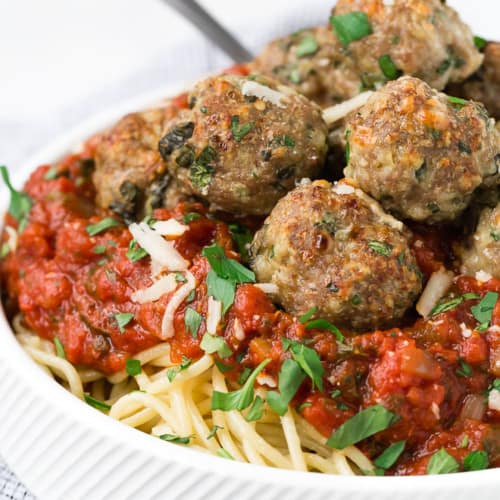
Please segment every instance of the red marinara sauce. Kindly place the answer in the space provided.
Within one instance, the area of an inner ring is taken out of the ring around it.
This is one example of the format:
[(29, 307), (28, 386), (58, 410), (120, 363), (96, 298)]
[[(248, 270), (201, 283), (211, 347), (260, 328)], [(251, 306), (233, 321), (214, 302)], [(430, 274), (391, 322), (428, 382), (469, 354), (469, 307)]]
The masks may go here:
[[(471, 310), (487, 292), (500, 293), (500, 282), (493, 279), (483, 284), (472, 278), (459, 278), (454, 291), (457, 296), (468, 295), (453, 308), (428, 319), (419, 319), (410, 326), (356, 335), (344, 331), (345, 339), (340, 343), (330, 331), (306, 327), (295, 317), (277, 308), (261, 289), (250, 283), (237, 286), (234, 302), (222, 320), (217, 333), (225, 339), (233, 354), (217, 361), (223, 363), (227, 377), (237, 380), (244, 369), (252, 369), (265, 359), (271, 360), (262, 373), (261, 383), (275, 387), (282, 363), (292, 355), (283, 346), (282, 338), (305, 342), (318, 353), (324, 370), (323, 391), (314, 388), (307, 377), (292, 401), (297, 411), (326, 437), (362, 409), (379, 403), (399, 416), (399, 420), (385, 430), (357, 444), (368, 456), (375, 457), (395, 441), (406, 441), (405, 450), (388, 474), (424, 474), (431, 456), (442, 447), (461, 464), (471, 450), (487, 450), (490, 466), (500, 466), (499, 413), (487, 407), (486, 396), (494, 380), (500, 377), (500, 339), (495, 327), (481, 332)], [(8, 253), (1, 261), (1, 279), (7, 294), (5, 303), (11, 316), (20, 311), (26, 326), (45, 339), (59, 339), (70, 362), (112, 374), (124, 368), (126, 359), (159, 342), (163, 314), (173, 292), (164, 295), (158, 301), (142, 304), (132, 301), (132, 293), (151, 285), (150, 258), (146, 256), (135, 261), (128, 254), (132, 237), (126, 225), (115, 215), (96, 208), (90, 174), (92, 166), (93, 140), (89, 140), (82, 154), (68, 156), (55, 167), (41, 166), (32, 174), (24, 189), (33, 202), (26, 226), (19, 235), (16, 251)], [(190, 263), (190, 271), (196, 279), (197, 288), (176, 311), (174, 319), (175, 334), (169, 341), (174, 361), (180, 362), (183, 356), (197, 358), (204, 354), (199, 344), (206, 331), (204, 321), (194, 336), (186, 327), (185, 314), (188, 307), (206, 316), (208, 299), (205, 279), (210, 267), (201, 250), (216, 241), (229, 257), (239, 261), (228, 224), (210, 216), (200, 204), (181, 204), (174, 210), (157, 209), (151, 216), (158, 220), (176, 219), (190, 228), (175, 241), (175, 247)], [(421, 229), (415, 239), (418, 262), (427, 275), (442, 265), (446, 253), (433, 234)], [(500, 301), (494, 307), (490, 325), (500, 326)], [(17, 221), (7, 214), (6, 223), (16, 229)], [(108, 226), (97, 232), (95, 227), (107, 220)]]

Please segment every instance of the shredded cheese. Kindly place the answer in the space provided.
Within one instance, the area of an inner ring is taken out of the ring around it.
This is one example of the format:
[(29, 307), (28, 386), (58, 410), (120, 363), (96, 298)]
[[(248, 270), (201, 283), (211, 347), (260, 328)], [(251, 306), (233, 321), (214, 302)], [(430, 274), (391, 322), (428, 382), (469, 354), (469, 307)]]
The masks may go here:
[(245, 339), (245, 333), (240, 322), (238, 318), (237, 317), (234, 321), (233, 326), (233, 330), (235, 338), (241, 342)]
[(497, 389), (492, 389), (489, 394), (488, 401), (488, 405), (490, 409), (500, 412), (500, 391)]
[(175, 312), (180, 305), (195, 288), (196, 282), (194, 277), (191, 272), (187, 271), (186, 270), (185, 277), (188, 281), (175, 292), (168, 303), (162, 320), (161, 331), (159, 337), (163, 340), (173, 337), (175, 332), (173, 323)]
[(462, 322), (460, 325), (461, 333), (464, 338), (468, 338), (471, 337), (472, 333), (472, 330), (466, 327), (465, 323)]
[(340, 120), (345, 117), (350, 113), (363, 106), (371, 96), (373, 93), (372, 91), (368, 91), (360, 94), (348, 100), (344, 101), (339, 104), (330, 107), (323, 110), (323, 119), (327, 124), (331, 124)]
[(168, 220), (158, 221), (153, 225), (153, 229), (158, 233), (163, 236), (176, 237), (180, 236), (186, 232), (189, 228), (188, 226), (180, 223), (176, 220), (172, 218)]
[(475, 279), (480, 282), (483, 283), (488, 281), (492, 279), (492, 275), (482, 270), (481, 270), (475, 273)]
[(241, 90), (244, 96), (253, 96), (268, 102), (279, 107), (283, 108), (287, 107), (281, 102), (286, 96), (282, 93), (272, 89), (269, 87), (250, 80), (248, 80), (243, 83)]
[(9, 250), (13, 253), (16, 251), (18, 242), (18, 234), (16, 230), (10, 226), (5, 226), (5, 230), (9, 237), (7, 243)]
[(356, 190), (355, 189), (354, 187), (344, 182), (337, 182), (333, 185), (332, 190), (333, 192), (340, 195), (345, 195), (354, 194)]
[(446, 293), (453, 281), (453, 273), (442, 268), (432, 274), (416, 305), (416, 309), (424, 318), (427, 317), (438, 302)]
[(209, 296), (208, 299), (207, 315), (206, 322), (206, 328), (208, 333), (215, 335), (222, 316), (222, 303), (211, 296)]
[(143, 304), (150, 302), (154, 302), (160, 299), (163, 295), (168, 293), (174, 290), (177, 286), (177, 282), (174, 274), (170, 274), (162, 277), (152, 285), (145, 289), (135, 291), (131, 296), (132, 301)]
[(174, 247), (172, 242), (166, 241), (161, 234), (152, 229), (146, 223), (142, 222), (138, 224), (134, 223), (129, 226), (129, 230), (139, 245), (148, 252), (152, 260), (164, 267), (172, 271), (185, 271), (188, 267), (188, 263)]
[(279, 292), (278, 286), (273, 283), (256, 283), (255, 286), (262, 290), (265, 293), (271, 295), (275, 295)]

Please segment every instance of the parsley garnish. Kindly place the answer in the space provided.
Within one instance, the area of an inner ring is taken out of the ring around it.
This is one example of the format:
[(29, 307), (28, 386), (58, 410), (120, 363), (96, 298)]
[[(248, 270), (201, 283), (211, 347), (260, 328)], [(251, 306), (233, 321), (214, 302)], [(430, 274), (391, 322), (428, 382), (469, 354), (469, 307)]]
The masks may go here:
[(93, 253), (98, 254), (96, 255), (104, 254), (106, 251), (106, 246), (102, 245), (96, 245), (93, 249)]
[(214, 425), (210, 431), (206, 438), (207, 440), (211, 439), (216, 435), (217, 431), (222, 429), (224, 428), (223, 426), (215, 425)]
[(113, 227), (116, 227), (122, 225), (117, 220), (111, 217), (106, 217), (99, 222), (95, 224), (89, 225), (85, 228), (90, 237), (91, 236), (94, 236), (104, 231)]
[(306, 35), (299, 44), (296, 49), (296, 55), (299, 59), (306, 56), (315, 54), (319, 47), (316, 38), (310, 35)]
[(134, 313), (115, 313), (114, 317), (117, 323), (120, 333), (124, 333), (124, 327), (131, 322), (134, 317)]
[(345, 14), (331, 17), (330, 21), (333, 27), (334, 32), (341, 43), (345, 46), (349, 45), (349, 43), (363, 38), (373, 33), (370, 21), (366, 13), (362, 12), (352, 12)]
[(391, 252), (392, 252), (393, 246), (389, 244), (384, 242), (374, 241), (368, 241), (368, 246), (375, 252), (381, 255), (386, 256), (390, 256)]
[(361, 411), (342, 424), (339, 428), (335, 430), (327, 441), (327, 445), (336, 449), (343, 449), (377, 433), (388, 428), (397, 421), (399, 417), (382, 406), (378, 404)]
[(349, 139), (351, 132), (351, 130), (350, 129), (346, 129), (345, 134), (345, 139), (346, 143), (345, 148), (345, 157), (346, 165), (348, 165), (350, 160), (350, 146)]
[(499, 295), (497, 292), (490, 292), (489, 290), (481, 300), (476, 306), (471, 307), (471, 311), (474, 317), (479, 323), (477, 330), (483, 331), (487, 329), (489, 326), (494, 308), (498, 299)]
[(286, 359), (283, 363), (280, 370), (278, 384), (279, 392), (275, 391), (267, 391), (267, 401), (269, 405), (278, 415), (283, 416), (287, 411), (289, 403), (295, 395), (298, 389), (304, 380), (306, 375), (299, 365), (297, 361), (293, 359)]
[(306, 330), (312, 329), (316, 329), (325, 330), (332, 332), (336, 337), (339, 342), (343, 342), (344, 337), (340, 330), (334, 325), (328, 321), (324, 319), (316, 319), (309, 322), (305, 325)]
[(183, 437), (172, 434), (164, 434), (159, 436), (158, 435), (159, 439), (170, 442), (178, 444), (189, 444), (190, 440), (192, 436), (187, 436)]
[(168, 369), (166, 373), (169, 382), (172, 382), (174, 380), (178, 373), (185, 370), (190, 366), (192, 362), (191, 358), (189, 358), (183, 355), (182, 360), (180, 364), (174, 367)]
[(187, 224), (202, 217), (199, 213), (195, 212), (191, 212), (189, 213), (188, 213), (183, 216), (183, 220), (184, 224)]
[(56, 354), (59, 358), (66, 359), (66, 355), (64, 347), (62, 343), (59, 338), (56, 335), (53, 340), (55, 348)]
[(428, 475), (435, 474), (444, 474), (457, 472), (459, 468), (458, 462), (442, 447), (440, 450), (433, 454), (427, 466), (426, 472)]
[(86, 393), (84, 395), (85, 402), (96, 409), (103, 411), (108, 411), (111, 409), (111, 405), (108, 404), (93, 397)]
[(194, 186), (201, 191), (204, 192), (210, 183), (212, 178), (212, 174), (214, 169), (213, 164), (218, 156), (215, 149), (210, 146), (206, 146), (194, 162), (189, 171), (189, 179)]
[(448, 100), (451, 104), (456, 105), (459, 107), (461, 107), (468, 103), (467, 102), (465, 99), (464, 99), (452, 96), (448, 96)]
[(44, 180), (53, 180), (57, 178), (58, 176), (58, 172), (56, 167), (55, 166), (51, 166), (47, 171), (44, 176)]
[(234, 138), (236, 142), (240, 142), (247, 134), (253, 130), (254, 126), (253, 122), (249, 122), (241, 125), (239, 123), (239, 116), (232, 116), (231, 121), (231, 131)]
[(245, 420), (249, 422), (256, 421), (261, 419), (263, 415), (263, 406), (264, 400), (260, 396), (256, 396), (248, 412), (245, 416)]
[(0, 259), (4, 259), (9, 253), (10, 251), (9, 245), (7, 243), (3, 243), (0, 249)]
[(190, 332), (192, 337), (196, 338), (197, 334), (203, 318), (201, 314), (191, 307), (187, 307), (185, 311), (185, 318), (184, 316), (185, 327), (188, 332)]
[(456, 371), (457, 375), (461, 376), (462, 377), (469, 377), (471, 376), (473, 372), (471, 366), (462, 359), (459, 360), (460, 366)]
[(486, 451), (480, 450), (482, 451), (474, 451), (468, 454), (465, 458), (463, 462), (463, 466), (465, 471), (475, 471), (480, 470), (487, 469), (489, 465), (488, 455)]
[(236, 410), (242, 410), (248, 407), (253, 402), (254, 396), (254, 384), (258, 375), (271, 360), (270, 359), (266, 359), (257, 366), (247, 380), (241, 389), (228, 393), (224, 393), (217, 391), (213, 391), (212, 397), (211, 408), (213, 410), (221, 410), (225, 411)]
[(484, 49), (487, 43), (487, 41), (483, 38), (479, 36), (474, 36), (473, 39), (473, 41), (477, 49), (481, 51)]
[(251, 232), (245, 227), (237, 223), (229, 224), (229, 229), (231, 233), (232, 238), (238, 249), (238, 251), (244, 260), (247, 260), (249, 256), (248, 251), (248, 246), (251, 242), (253, 237)]
[(217, 367), (221, 373), (224, 373), (229, 371), (233, 369), (234, 367), (231, 365), (227, 365), (223, 363), (219, 360), (218, 359), (214, 359), (214, 362)]
[(232, 355), (232, 351), (228, 345), (222, 337), (212, 335), (208, 333), (205, 333), (202, 339), (200, 346), (207, 354), (212, 354), (216, 352), (222, 358), (226, 358)]
[(11, 184), (7, 168), (4, 166), (0, 166), (0, 173), (6, 186), (10, 192), (10, 202), (8, 212), (18, 221), (19, 227), (19, 232), (22, 232), (27, 223), (27, 218), (32, 206), (32, 201), (28, 194), (16, 191)]
[(131, 376), (135, 376), (141, 373), (142, 369), (141, 366), (141, 362), (136, 359), (130, 358), (126, 360), (126, 372)]
[(307, 323), (312, 317), (313, 315), (317, 313), (319, 308), (316, 306), (315, 306), (304, 313), (303, 315), (299, 316), (298, 321), (303, 324)]
[(136, 262), (148, 255), (148, 252), (139, 246), (139, 245), (134, 239), (130, 241), (127, 253), (126, 254), (127, 258), (133, 262)]
[(220, 448), (217, 452), (217, 455), (223, 458), (225, 458), (231, 460), (235, 460), (233, 456), (226, 450), (224, 448)]
[(384, 75), (387, 79), (392, 80), (397, 79), (402, 73), (396, 66), (389, 54), (387, 54), (380, 57), (378, 61), (380, 69)]
[(403, 451), (406, 445), (406, 441), (402, 440), (392, 444), (380, 455), (374, 460), (374, 464), (378, 467), (384, 469), (388, 469), (394, 465)]
[(284, 338), (282, 338), (282, 342), (284, 350), (290, 350), (294, 359), (305, 373), (309, 376), (312, 382), (313, 390), (315, 386), (321, 391), (323, 391), (323, 382), (322, 378), (324, 373), (324, 369), (318, 354), (315, 350), (308, 347), (302, 343)]

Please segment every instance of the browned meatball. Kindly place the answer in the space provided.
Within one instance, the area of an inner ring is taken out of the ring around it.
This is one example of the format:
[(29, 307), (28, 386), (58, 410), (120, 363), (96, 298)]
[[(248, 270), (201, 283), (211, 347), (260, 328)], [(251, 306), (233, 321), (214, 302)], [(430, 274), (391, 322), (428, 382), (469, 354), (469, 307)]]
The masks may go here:
[(359, 330), (366, 330), (389, 325), (400, 319), (417, 298), (421, 288), (421, 275), (409, 245), (409, 233), (401, 223), (383, 212), (377, 202), (344, 181), (333, 185), (325, 181), (316, 181), (296, 188), (279, 201), (255, 236), (251, 248), (252, 266), (259, 282), (273, 282), (278, 288), (277, 299), (289, 313), (302, 314), (314, 307), (318, 307), (317, 316), (331, 321), (338, 325)]
[(448, 90), (450, 94), (477, 101), (483, 103), (491, 116), (498, 120), (500, 119), (500, 43), (495, 42), (491, 42), (486, 45), (484, 53), (484, 60), (480, 70), (462, 83), (450, 86)]
[(208, 202), (212, 210), (220, 210), (236, 214), (248, 214), (259, 215), (267, 214), (281, 197), (294, 187), (297, 180), (318, 175), (323, 165), (327, 149), (327, 129), (319, 107), (291, 89), (265, 77), (254, 76), (246, 77), (227, 75), (210, 78), (199, 83), (190, 96), (192, 108), (181, 113), (166, 125), (160, 144), (160, 151), (168, 165), (169, 171), (186, 193), (200, 197)]
[(350, 98), (358, 94), (360, 87), (360, 80), (351, 58), (343, 51), (340, 43), (334, 35), (330, 27), (319, 27), (300, 31), (291, 35), (274, 41), (267, 45), (253, 63), (253, 68), (256, 72), (275, 77), (282, 82), (295, 88), (296, 90), (322, 106), (328, 106)]
[(168, 104), (163, 108), (128, 114), (109, 130), (101, 135), (96, 148), (95, 169), (93, 180), (96, 187), (96, 201), (99, 206), (112, 209), (126, 218), (132, 219), (157, 206), (161, 206), (165, 190), (169, 181), (166, 166), (158, 150), (158, 144), (165, 122), (176, 114), (176, 108)]
[(391, 82), (370, 97), (366, 104), (348, 118), (347, 123), (350, 154), (348, 165), (344, 171), (346, 176), (355, 180), (362, 189), (381, 202), (385, 209), (400, 217), (432, 223), (453, 220), (466, 208), (475, 189), (481, 185), (492, 185), (498, 182), (498, 133), (481, 104), (449, 97), (432, 89), (429, 85), (413, 77), (403, 77), (395, 82)]
[(500, 279), (500, 203), (494, 208), (484, 208), (480, 215), (478, 224), (474, 233), (462, 246), (460, 252), (462, 263), (461, 269), (464, 274), (471, 275), (480, 272), (486, 273), (486, 277), (490, 275)]
[[(450, 81), (461, 81), (478, 69), (482, 61), (482, 56), (474, 45), (471, 31), (460, 19), (456, 12), (440, 0), (395, 0), (390, 2), (382, 0), (339, 0), (333, 11), (334, 17), (359, 12), (365, 13), (368, 17), (368, 26), (362, 23), (366, 29), (356, 30), (360, 34), (367, 33), (361, 38), (350, 42), (345, 49), (354, 60), (366, 87), (370, 87), (377, 83), (384, 81), (387, 76), (392, 79), (399, 70), (401, 73), (415, 76), (425, 81), (434, 88), (441, 89)], [(342, 24), (343, 18), (334, 18), (332, 22)]]

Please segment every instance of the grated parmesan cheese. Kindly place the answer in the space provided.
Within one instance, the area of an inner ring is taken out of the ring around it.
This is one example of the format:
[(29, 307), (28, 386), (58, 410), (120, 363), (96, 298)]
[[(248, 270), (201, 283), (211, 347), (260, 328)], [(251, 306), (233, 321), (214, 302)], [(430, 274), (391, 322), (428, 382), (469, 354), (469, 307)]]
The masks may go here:
[(154, 302), (160, 299), (163, 295), (168, 293), (174, 290), (177, 286), (177, 282), (174, 274), (169, 274), (169, 275), (161, 277), (158, 281), (154, 282), (151, 286), (145, 289), (135, 291), (131, 296), (132, 301), (143, 304), (150, 302)]
[(354, 187), (344, 182), (337, 182), (333, 185), (332, 190), (333, 192), (340, 195), (345, 195), (354, 194), (356, 190), (355, 189)]
[(238, 318), (234, 319), (233, 328), (235, 338), (241, 342), (245, 339), (245, 333), (240, 322)]
[(163, 236), (178, 237), (185, 233), (189, 228), (188, 226), (180, 223), (176, 220), (172, 218), (168, 220), (158, 221), (153, 225), (153, 229), (158, 233)]
[(478, 281), (483, 283), (488, 281), (492, 279), (492, 275), (482, 270), (479, 271), (475, 273), (475, 279)]
[(159, 337), (163, 340), (170, 338), (175, 334), (173, 323), (175, 312), (180, 305), (195, 288), (196, 282), (192, 273), (186, 270), (185, 277), (188, 281), (176, 291), (168, 303), (162, 320), (161, 331)]
[(282, 93), (272, 89), (269, 87), (250, 80), (246, 80), (243, 84), (241, 88), (243, 95), (248, 96), (253, 96), (268, 102), (279, 107), (283, 108), (287, 107), (281, 102), (286, 96)]
[(16, 251), (18, 242), (18, 234), (16, 230), (10, 226), (5, 226), (5, 230), (9, 237), (7, 243), (9, 250), (13, 253)]
[(206, 323), (206, 329), (209, 334), (215, 335), (222, 316), (222, 303), (210, 296), (208, 298), (208, 303)]
[(256, 283), (255, 286), (260, 289), (265, 293), (271, 295), (275, 295), (279, 292), (278, 286), (273, 283)]
[(442, 268), (432, 274), (416, 305), (416, 309), (424, 318), (427, 317), (438, 302), (445, 294), (453, 282), (453, 273)]
[(472, 330), (466, 327), (465, 323), (462, 322), (460, 325), (461, 333), (464, 338), (468, 338), (471, 337), (472, 333)]
[(488, 404), (489, 408), (498, 412), (500, 412), (500, 391), (497, 389), (492, 389), (489, 394), (488, 400)]
[(166, 241), (161, 234), (152, 229), (146, 223), (142, 222), (138, 224), (134, 223), (129, 226), (129, 230), (139, 245), (148, 252), (152, 260), (164, 267), (172, 271), (185, 271), (188, 267), (188, 263), (174, 247), (172, 242)]
[(371, 96), (373, 93), (372, 91), (368, 91), (360, 94), (348, 100), (344, 101), (339, 104), (330, 107), (323, 110), (323, 119), (328, 125), (340, 120), (345, 117), (350, 113), (363, 106)]

